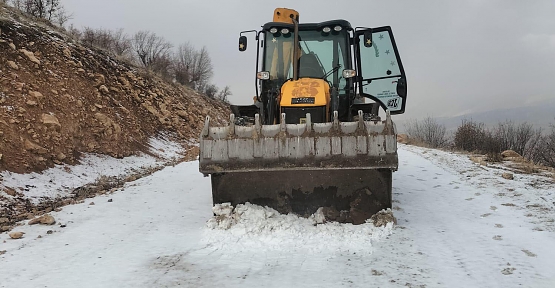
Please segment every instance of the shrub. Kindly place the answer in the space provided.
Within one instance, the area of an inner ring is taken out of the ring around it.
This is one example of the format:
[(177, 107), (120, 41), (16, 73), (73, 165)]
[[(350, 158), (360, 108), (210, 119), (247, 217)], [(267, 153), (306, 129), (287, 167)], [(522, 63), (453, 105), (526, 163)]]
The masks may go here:
[(428, 117), (421, 121), (416, 120), (408, 126), (407, 133), (409, 137), (430, 147), (435, 148), (444, 147), (448, 144), (448, 140), (445, 126), (439, 123), (433, 118), (428, 116)]
[(471, 120), (463, 120), (461, 125), (457, 129), (454, 136), (454, 146), (459, 149), (467, 151), (482, 151), (486, 137), (487, 132), (485, 128), (483, 123), (478, 123)]

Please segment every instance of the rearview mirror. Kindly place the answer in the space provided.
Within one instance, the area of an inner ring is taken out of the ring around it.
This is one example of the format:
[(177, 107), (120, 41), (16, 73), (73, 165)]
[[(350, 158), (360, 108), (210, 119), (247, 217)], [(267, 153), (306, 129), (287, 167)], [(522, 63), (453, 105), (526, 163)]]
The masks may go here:
[(396, 89), (397, 95), (398, 95), (403, 98), (405, 98), (407, 93), (406, 79), (404, 78), (399, 78), (397, 82)]
[(372, 31), (369, 29), (364, 31), (364, 46), (367, 47), (372, 47)]
[(241, 52), (246, 50), (247, 48), (247, 37), (245, 36), (240, 36), (239, 41), (239, 51), (241, 51)]

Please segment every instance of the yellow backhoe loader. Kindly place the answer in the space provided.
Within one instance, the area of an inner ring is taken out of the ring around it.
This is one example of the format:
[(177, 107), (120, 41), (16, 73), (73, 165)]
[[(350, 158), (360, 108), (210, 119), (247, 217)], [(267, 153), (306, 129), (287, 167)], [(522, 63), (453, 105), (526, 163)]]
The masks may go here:
[[(199, 170), (206, 176), (211, 175), (213, 204), (229, 202), (234, 205), (248, 202), (273, 208), (282, 213), (293, 213), (307, 217), (323, 207), (328, 220), (360, 224), (377, 212), (392, 206), (392, 172), (398, 169), (396, 129), (390, 115), (404, 113), (406, 104), (406, 77), (390, 27), (366, 28), (353, 28), (347, 20), (336, 20), (317, 23), (299, 23), (299, 13), (293, 9), (276, 8), (272, 22), (264, 24), (261, 29), (240, 32), (239, 51), (247, 50), (247, 33), (255, 33), (257, 54), (256, 95), (254, 104), (245, 106), (232, 105), (229, 125), (222, 127), (212, 127), (207, 116), (200, 138)], [(380, 108), (385, 112), (379, 116)]]

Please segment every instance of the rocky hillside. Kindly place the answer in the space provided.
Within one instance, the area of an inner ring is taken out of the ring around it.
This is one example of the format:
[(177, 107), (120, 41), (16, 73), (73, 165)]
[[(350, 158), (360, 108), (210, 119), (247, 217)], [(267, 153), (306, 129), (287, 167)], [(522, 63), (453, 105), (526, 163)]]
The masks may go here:
[(161, 132), (168, 132), (183, 143), (197, 138), (206, 115), (210, 115), (216, 122), (224, 123), (229, 112), (226, 104), (207, 98), (186, 87), (167, 83), (137, 68), (113, 58), (105, 52), (91, 47), (85, 47), (43, 24), (25, 20), (7, 8), (0, 8), (0, 171), (5, 170), (21, 173), (43, 170), (56, 164), (66, 163), (73, 164), (77, 162), (81, 153), (90, 152), (105, 154), (115, 157), (123, 157), (147, 150), (148, 139)]

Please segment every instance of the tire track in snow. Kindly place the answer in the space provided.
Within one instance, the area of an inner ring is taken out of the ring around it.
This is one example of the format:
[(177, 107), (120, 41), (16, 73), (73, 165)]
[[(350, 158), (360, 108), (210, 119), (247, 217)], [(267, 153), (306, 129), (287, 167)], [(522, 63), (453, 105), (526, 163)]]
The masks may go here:
[[(409, 152), (403, 149), (399, 151), (402, 164), (394, 176), (394, 185), (400, 193), (397, 199), (402, 210), (395, 214), (401, 223), (407, 227), (401, 231), (396, 230), (394, 234), (408, 234), (422, 253), (428, 256), (429, 263), (434, 263), (433, 271), (440, 275), (437, 285), (452, 287), (480, 287), (503, 284), (507, 288), (532, 283), (554, 277), (553, 273), (538, 274), (535, 261), (522, 252), (522, 246), (541, 246), (545, 243), (549, 243), (551, 235), (538, 235), (536, 245), (527, 236), (513, 237), (517, 235), (525, 235), (532, 232), (531, 227), (521, 228), (514, 224), (522, 222), (506, 207), (489, 210), (501, 200), (496, 199), (457, 175), (442, 168), (418, 155), (425, 149), (411, 148), (415, 152)], [(496, 234), (505, 234), (491, 229), (498, 223), (503, 221), (514, 225), (504, 225), (504, 230), (511, 230), (507, 236), (498, 241), (494, 240)], [(444, 174), (438, 179), (429, 179), (420, 172), (430, 174)], [(423, 160), (431, 165), (423, 172), (420, 165)], [(486, 211), (493, 215), (484, 220), (479, 217)], [(427, 183), (413, 181), (414, 178), (426, 179)], [(549, 249), (542, 248), (551, 257), (555, 256)], [(411, 264), (418, 268), (422, 263), (415, 262)], [(464, 201), (469, 197), (475, 197), (470, 201)], [(512, 271), (512, 274), (502, 273), (504, 271)]]

